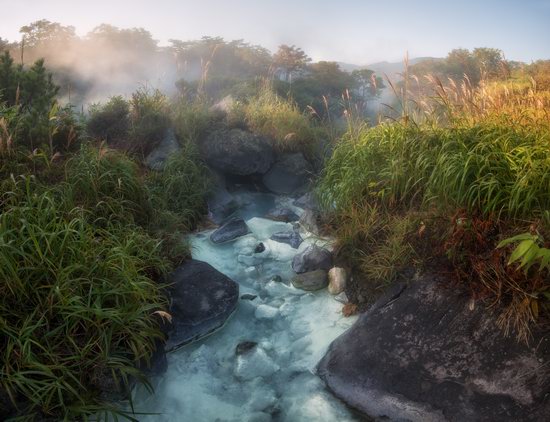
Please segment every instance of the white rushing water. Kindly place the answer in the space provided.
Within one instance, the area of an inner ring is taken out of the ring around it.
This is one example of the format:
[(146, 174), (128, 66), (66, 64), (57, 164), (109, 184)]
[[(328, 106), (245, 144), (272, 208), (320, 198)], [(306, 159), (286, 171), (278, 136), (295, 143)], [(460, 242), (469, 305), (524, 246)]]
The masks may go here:
[[(327, 242), (302, 232), (305, 242), (297, 249), (268, 239), (274, 232), (291, 230), (292, 225), (261, 218), (277, 203), (291, 204), (285, 199), (263, 194), (242, 193), (238, 198), (243, 205), (239, 213), (245, 219), (252, 233), (227, 244), (215, 245), (209, 241), (210, 230), (190, 236), (193, 258), (207, 262), (240, 284), (240, 295), (249, 293), (258, 297), (253, 300), (240, 300), (236, 312), (222, 329), (207, 338), (182, 348), (168, 355), (168, 369), (164, 375), (153, 381), (155, 394), (151, 395), (140, 387), (134, 394), (135, 411), (155, 414), (137, 416), (141, 421), (182, 421), (186, 422), (233, 421), (351, 421), (355, 419), (346, 407), (326, 390), (323, 383), (314, 373), (315, 367), (332, 341), (352, 325), (356, 318), (344, 318), (341, 313), (342, 305), (325, 290), (311, 293), (296, 289), (289, 284), (292, 275), (291, 262), (294, 255), (312, 243), (323, 244)], [(253, 351), (237, 356), (235, 350), (238, 344), (246, 341), (259, 343)], [(263, 242), (266, 248), (261, 254), (254, 254), (254, 249), (259, 242)], [(282, 277), (283, 282), (269, 281), (276, 275)], [(302, 210), (294, 208), (298, 214)]]

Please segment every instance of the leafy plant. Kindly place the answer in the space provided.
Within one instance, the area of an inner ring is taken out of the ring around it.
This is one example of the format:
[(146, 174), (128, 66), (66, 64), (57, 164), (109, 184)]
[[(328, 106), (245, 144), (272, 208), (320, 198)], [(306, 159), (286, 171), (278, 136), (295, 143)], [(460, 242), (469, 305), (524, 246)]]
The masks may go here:
[(508, 261), (508, 265), (518, 262), (519, 268), (523, 268), (526, 273), (533, 265), (538, 264), (539, 268), (539, 271), (550, 270), (550, 249), (539, 246), (544, 241), (539, 234), (523, 233), (501, 241), (497, 246), (498, 249), (514, 243), (519, 243), (512, 252)]

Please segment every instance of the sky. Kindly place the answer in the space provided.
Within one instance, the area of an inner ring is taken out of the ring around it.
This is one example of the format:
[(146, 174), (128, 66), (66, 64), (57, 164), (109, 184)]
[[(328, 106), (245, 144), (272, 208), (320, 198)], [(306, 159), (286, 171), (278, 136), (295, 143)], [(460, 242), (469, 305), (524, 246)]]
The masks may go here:
[(508, 59), (529, 62), (539, 59), (550, 59), (550, 0), (463, 0), (459, 1), (431, 0), (376, 0), (196, 0), (0, 0), (0, 37), (13, 41), (20, 39), (19, 28), (36, 20), (43, 19), (75, 26), (78, 34), (83, 35), (101, 23), (108, 23), (122, 28), (142, 27), (148, 30), (164, 45), (171, 39), (191, 40), (206, 36), (221, 36), (228, 40), (242, 39), (253, 44), (259, 44), (275, 51), (279, 44), (299, 45), (313, 60), (332, 60), (358, 64), (366, 64), (382, 61), (400, 61), (408, 51), (410, 57), (442, 57), (453, 48), (493, 47), (502, 49)]

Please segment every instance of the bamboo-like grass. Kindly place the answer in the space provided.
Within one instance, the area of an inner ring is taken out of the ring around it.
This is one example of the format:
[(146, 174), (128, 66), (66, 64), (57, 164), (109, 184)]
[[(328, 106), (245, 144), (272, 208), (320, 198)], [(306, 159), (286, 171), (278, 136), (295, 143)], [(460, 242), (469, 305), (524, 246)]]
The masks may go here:
[(156, 339), (162, 338), (155, 311), (165, 309), (166, 302), (161, 293), (161, 286), (154, 279), (167, 270), (169, 263), (159, 255), (159, 242), (148, 235), (141, 229), (108, 222), (100, 227), (92, 225), (87, 211), (80, 208), (68, 209), (55, 192), (36, 189), (30, 177), (17, 181), (13, 178), (13, 187), (3, 195), (3, 209), (0, 220), (0, 299), (1, 387), (15, 404), (20, 404), (16, 414), (32, 419), (51, 417), (61, 420), (75, 420), (89, 416), (101, 409), (112, 409), (116, 414), (116, 408), (100, 396), (102, 380), (113, 378), (122, 393), (132, 379), (144, 379), (137, 366), (151, 358)]

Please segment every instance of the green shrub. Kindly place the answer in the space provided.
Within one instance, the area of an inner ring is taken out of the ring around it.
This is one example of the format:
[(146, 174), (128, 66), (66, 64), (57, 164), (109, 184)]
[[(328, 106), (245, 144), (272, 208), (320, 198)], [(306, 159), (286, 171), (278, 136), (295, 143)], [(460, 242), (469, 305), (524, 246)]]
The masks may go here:
[(87, 129), (89, 134), (93, 137), (100, 140), (104, 140), (113, 145), (119, 144), (128, 139), (130, 127), (130, 108), (128, 103), (122, 96), (115, 96), (110, 98), (108, 102), (103, 105), (99, 104), (95, 104), (90, 107), (89, 116), (87, 123)]
[(184, 142), (198, 142), (206, 135), (208, 131), (215, 122), (215, 116), (210, 110), (208, 102), (201, 98), (197, 98), (193, 100), (188, 100), (181, 98), (176, 104), (173, 114), (173, 118), (176, 135)]
[(147, 191), (139, 174), (139, 169), (136, 163), (122, 153), (105, 148), (98, 148), (91, 146), (84, 146), (79, 153), (69, 160), (66, 171), (68, 208), (79, 207), (86, 209), (93, 224), (103, 226), (111, 222), (117, 222), (125, 224), (137, 224), (145, 227), (149, 222), (152, 210)]
[(206, 203), (205, 199), (210, 189), (210, 183), (207, 167), (202, 163), (192, 143), (185, 143), (182, 151), (171, 156), (166, 163), (163, 171), (154, 173), (149, 176), (149, 184), (156, 210), (167, 211), (174, 214), (186, 230), (193, 229), (206, 211)]
[[(268, 88), (264, 88), (259, 95), (253, 98), (247, 104), (238, 105), (232, 113), (244, 115), (245, 123), (252, 132), (268, 137), (274, 140), (276, 145), (280, 151), (289, 152), (303, 152), (310, 153), (315, 146), (318, 136), (318, 132), (310, 120), (308, 116), (301, 112), (297, 106), (291, 102), (280, 97)], [(244, 106), (244, 113), (238, 109)]]
[(0, 336), (2, 369), (0, 389), (6, 391), (13, 402), (21, 404), (16, 413), (38, 419), (49, 417), (59, 420), (76, 420), (106, 408), (117, 408), (101, 400), (101, 387), (108, 378), (121, 386), (128, 385), (130, 378), (143, 378), (136, 366), (151, 357), (157, 339), (162, 337), (154, 311), (165, 309), (166, 304), (158, 284), (153, 280), (168, 269), (168, 263), (159, 256), (159, 244), (140, 229), (124, 229), (121, 225), (97, 228), (89, 223), (81, 209), (67, 210), (52, 192), (34, 192), (28, 179), (12, 186), (16, 200), (7, 200), (0, 218)]
[(168, 100), (164, 94), (158, 90), (151, 91), (146, 88), (138, 90), (132, 94), (130, 101), (130, 115), (131, 121), (130, 142), (127, 146), (129, 150), (137, 152), (145, 156), (155, 148), (165, 135), (167, 129), (170, 125), (169, 108)]

